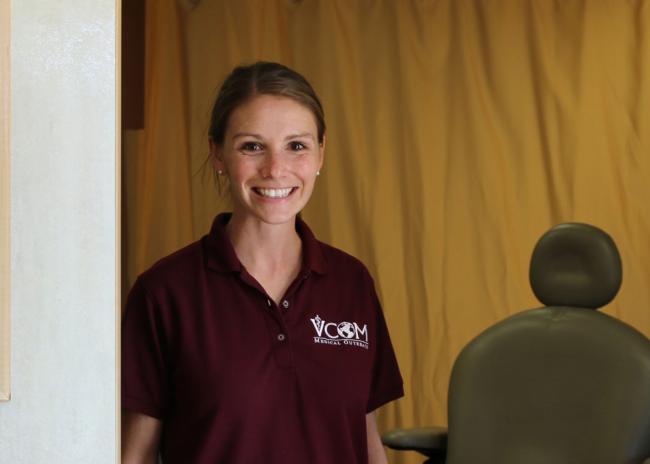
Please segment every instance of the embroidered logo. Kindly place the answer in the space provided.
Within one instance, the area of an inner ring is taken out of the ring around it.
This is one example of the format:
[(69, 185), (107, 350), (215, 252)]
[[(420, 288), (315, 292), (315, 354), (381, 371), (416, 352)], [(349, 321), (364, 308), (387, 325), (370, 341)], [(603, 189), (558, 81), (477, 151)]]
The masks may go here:
[(360, 325), (355, 322), (328, 322), (324, 320), (319, 315), (310, 319), (315, 329), (314, 343), (334, 345), (340, 346), (343, 345), (350, 345), (368, 349), (369, 345), (367, 324)]

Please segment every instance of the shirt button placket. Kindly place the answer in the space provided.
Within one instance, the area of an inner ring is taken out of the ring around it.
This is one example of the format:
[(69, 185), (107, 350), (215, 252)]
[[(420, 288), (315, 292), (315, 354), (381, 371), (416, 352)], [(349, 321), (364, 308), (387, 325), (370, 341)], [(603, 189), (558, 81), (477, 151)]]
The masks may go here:
[[(278, 325), (277, 328), (283, 331), (281, 332), (276, 332), (274, 336), (276, 340), (275, 351), (274, 355), (280, 367), (288, 368), (292, 367), (292, 357), (290, 351), (290, 347), (284, 325), (281, 321), (282, 317), (278, 318), (275, 314), (275, 310), (276, 306), (268, 296), (266, 299), (267, 306), (272, 313), (274, 313), (273, 317)], [(284, 300), (278, 305), (286, 309), (290, 306), (288, 300)]]

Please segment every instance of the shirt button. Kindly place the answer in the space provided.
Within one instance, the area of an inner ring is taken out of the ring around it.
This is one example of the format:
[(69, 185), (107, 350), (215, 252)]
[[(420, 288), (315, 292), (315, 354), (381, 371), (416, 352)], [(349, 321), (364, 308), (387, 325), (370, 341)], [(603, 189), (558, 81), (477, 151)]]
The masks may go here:
[(284, 300), (282, 304), (282, 305), (286, 310), (289, 306), (289, 302), (288, 300)]
[(281, 333), (277, 335), (277, 340), (281, 342), (285, 340), (286, 338), (287, 337), (283, 334)]

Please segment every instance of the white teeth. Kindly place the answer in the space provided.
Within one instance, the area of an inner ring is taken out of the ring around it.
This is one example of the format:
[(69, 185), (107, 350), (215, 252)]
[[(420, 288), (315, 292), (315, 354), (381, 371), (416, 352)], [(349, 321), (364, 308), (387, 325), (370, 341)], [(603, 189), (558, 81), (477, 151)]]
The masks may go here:
[(263, 196), (271, 198), (283, 198), (288, 196), (291, 192), (293, 188), (275, 189), (269, 189), (257, 188), (256, 191)]

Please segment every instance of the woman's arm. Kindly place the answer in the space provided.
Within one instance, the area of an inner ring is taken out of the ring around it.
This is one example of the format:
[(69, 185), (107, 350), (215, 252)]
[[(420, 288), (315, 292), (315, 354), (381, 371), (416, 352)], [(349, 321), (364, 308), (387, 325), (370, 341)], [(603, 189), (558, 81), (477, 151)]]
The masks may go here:
[(121, 464), (153, 464), (157, 463), (157, 459), (159, 442), (162, 429), (162, 422), (152, 417), (142, 414), (126, 411), (122, 411), (122, 423)]
[(386, 464), (388, 463), (384, 448), (381, 441), (376, 422), (375, 412), (371, 412), (366, 415), (366, 424), (369, 464)]

